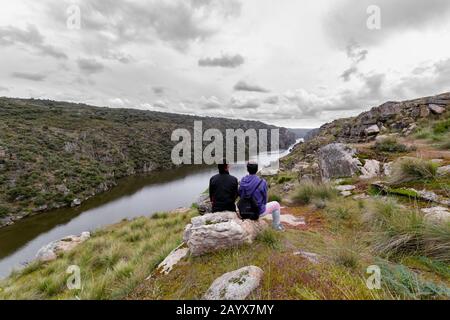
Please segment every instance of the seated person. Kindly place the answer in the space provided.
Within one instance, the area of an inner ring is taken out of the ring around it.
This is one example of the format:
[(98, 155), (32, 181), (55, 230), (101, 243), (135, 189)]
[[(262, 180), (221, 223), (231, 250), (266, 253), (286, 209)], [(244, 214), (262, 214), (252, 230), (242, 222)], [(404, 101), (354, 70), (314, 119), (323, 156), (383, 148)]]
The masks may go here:
[(267, 203), (268, 199), (268, 189), (267, 182), (263, 179), (259, 178), (256, 174), (258, 171), (258, 163), (249, 162), (247, 165), (247, 170), (249, 174), (241, 180), (239, 191), (239, 197), (244, 198), (250, 196), (253, 191), (253, 197), (258, 205), (260, 216), (261, 217), (272, 213), (273, 223), (273, 227), (275, 230), (282, 231), (284, 230), (281, 224), (280, 220), (281, 208), (279, 203), (275, 201)]
[(238, 194), (238, 180), (233, 176), (229, 174), (229, 166), (224, 161), (224, 164), (219, 164), (218, 166), (219, 174), (215, 175), (210, 179), (209, 188), (209, 194), (212, 205), (212, 213), (227, 211), (236, 212), (236, 202)]

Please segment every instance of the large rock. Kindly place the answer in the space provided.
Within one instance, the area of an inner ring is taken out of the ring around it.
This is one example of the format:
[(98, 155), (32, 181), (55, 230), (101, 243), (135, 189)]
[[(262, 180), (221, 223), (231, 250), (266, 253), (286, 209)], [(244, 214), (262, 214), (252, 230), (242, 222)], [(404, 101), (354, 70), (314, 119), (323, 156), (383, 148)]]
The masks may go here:
[(212, 204), (209, 198), (209, 194), (202, 194), (197, 200), (195, 203), (197, 207), (200, 214), (203, 215), (207, 213), (211, 213), (212, 211)]
[(425, 219), (432, 222), (439, 222), (437, 223), (444, 222), (450, 222), (450, 213), (448, 209), (444, 207), (434, 207), (430, 208), (422, 209), (422, 212), (425, 213)]
[(379, 129), (378, 125), (373, 125), (365, 129), (365, 131), (366, 135), (370, 136), (379, 134), (380, 132), (380, 127)]
[(58, 254), (70, 251), (80, 244), (84, 242), (90, 238), (90, 232), (84, 232), (79, 236), (69, 236), (64, 238), (60, 240), (55, 241), (41, 248), (37, 253), (36, 258), (41, 261), (46, 262), (51, 261), (57, 259)]
[(443, 176), (450, 175), (450, 165), (446, 165), (448, 166), (439, 167), (437, 170), (437, 174), (441, 176)]
[(366, 161), (363, 168), (361, 168), (361, 173), (363, 174), (359, 177), (362, 179), (371, 179), (380, 175), (381, 172), (380, 167), (380, 162), (376, 160), (366, 160)]
[(261, 219), (258, 221), (242, 220), (233, 212), (224, 212), (220, 213), (214, 213), (192, 218), (191, 223), (185, 227), (184, 240), (189, 248), (191, 255), (196, 256), (224, 249), (231, 248), (252, 242), (262, 230), (268, 226), (266, 222)]
[(327, 181), (333, 178), (339, 178), (350, 177), (360, 173), (361, 162), (355, 157), (356, 151), (348, 146), (338, 143), (334, 143), (321, 148), (318, 152), (319, 163), (322, 179)]
[(244, 300), (260, 285), (264, 272), (259, 267), (253, 266), (248, 266), (235, 271), (230, 272), (223, 275), (214, 281), (211, 286), (204, 295), (204, 299), (209, 300)]
[(437, 114), (439, 115), (444, 113), (446, 109), (438, 105), (432, 104), (428, 106), (430, 107), (429, 108), (432, 113)]

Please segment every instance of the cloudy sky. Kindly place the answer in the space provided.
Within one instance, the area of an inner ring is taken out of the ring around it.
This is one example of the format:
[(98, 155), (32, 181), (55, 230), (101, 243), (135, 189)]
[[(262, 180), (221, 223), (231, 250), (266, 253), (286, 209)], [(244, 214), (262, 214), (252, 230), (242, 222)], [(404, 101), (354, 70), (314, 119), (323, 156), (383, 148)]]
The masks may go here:
[[(212, 0), (39, 0), (2, 1), (0, 16), (0, 96), (47, 98), (114, 107), (127, 107), (168, 112), (253, 119), (290, 127), (315, 127), (335, 118), (354, 115), (388, 100), (407, 99), (450, 91), (450, 0)], [(380, 28), (367, 28), (367, 22), (376, 27), (376, 12), (371, 5), (376, 5), (380, 10)]]

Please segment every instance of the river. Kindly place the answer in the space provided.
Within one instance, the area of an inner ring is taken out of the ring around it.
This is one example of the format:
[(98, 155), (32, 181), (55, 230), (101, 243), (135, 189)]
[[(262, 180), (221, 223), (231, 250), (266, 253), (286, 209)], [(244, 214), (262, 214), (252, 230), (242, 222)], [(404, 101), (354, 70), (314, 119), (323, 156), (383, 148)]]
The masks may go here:
[[(142, 216), (150, 216), (158, 212), (173, 210), (182, 207), (189, 207), (207, 188), (210, 177), (216, 173), (216, 167), (199, 168), (189, 167), (151, 174), (146, 176), (133, 176), (121, 180), (116, 187), (85, 202), (80, 207), (60, 209), (21, 220), (11, 226), (0, 229), (0, 278), (7, 276), (11, 271), (34, 259), (38, 250), (46, 244), (69, 235), (77, 235), (85, 231), (92, 231), (105, 226), (119, 222), (124, 219), (130, 219)], [(289, 152), (283, 152), (282, 154), (274, 153), (260, 154), (259, 162), (266, 165)], [(230, 173), (240, 179), (246, 174), (245, 164), (236, 164), (231, 166)]]

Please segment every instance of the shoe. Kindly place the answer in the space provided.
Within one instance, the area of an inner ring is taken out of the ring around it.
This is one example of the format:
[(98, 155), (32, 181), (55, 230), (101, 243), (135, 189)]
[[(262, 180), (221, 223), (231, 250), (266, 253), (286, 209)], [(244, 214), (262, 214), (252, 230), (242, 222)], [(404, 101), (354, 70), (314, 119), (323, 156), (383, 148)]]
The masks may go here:
[(274, 228), (273, 229), (280, 232), (284, 232), (285, 230), (285, 229), (281, 224), (277, 226), (272, 227)]

